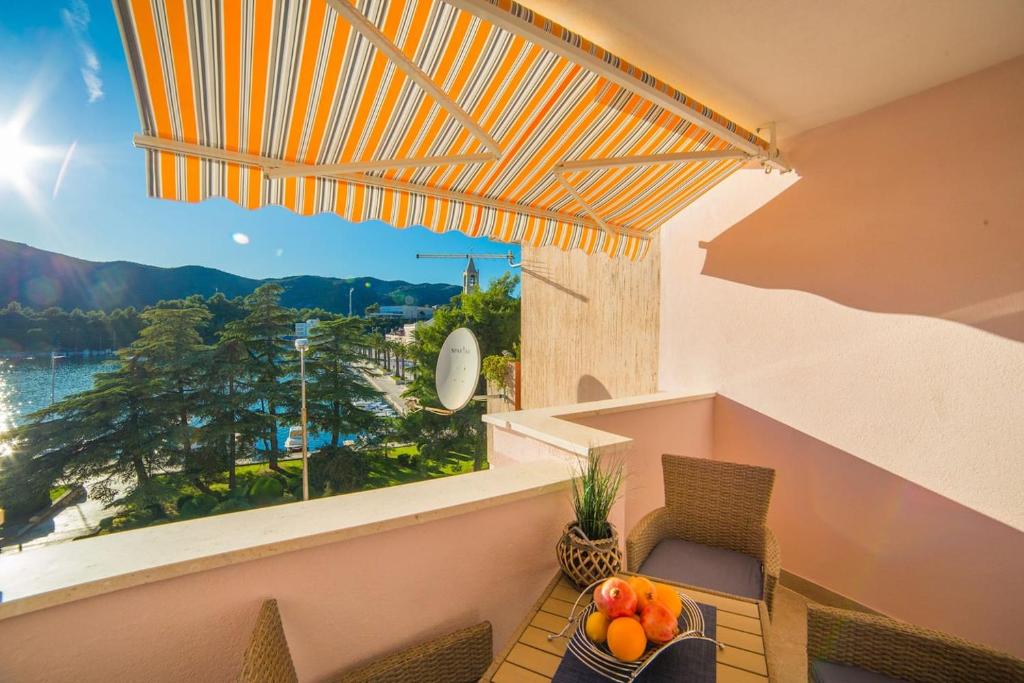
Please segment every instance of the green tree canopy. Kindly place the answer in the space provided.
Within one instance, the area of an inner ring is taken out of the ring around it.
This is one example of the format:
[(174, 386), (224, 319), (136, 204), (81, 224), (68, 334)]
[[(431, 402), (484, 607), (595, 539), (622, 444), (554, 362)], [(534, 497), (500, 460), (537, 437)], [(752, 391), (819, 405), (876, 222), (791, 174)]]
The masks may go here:
[[(409, 358), (415, 361), (416, 371), (405, 395), (414, 398), (423, 406), (441, 407), (435, 387), (435, 369), (441, 346), (450, 333), (461, 326), (471, 329), (477, 337), (483, 357), (513, 350), (520, 337), (520, 300), (514, 294), (519, 283), (518, 276), (507, 273), (492, 282), (488, 288), (455, 297), (451, 305), (438, 308), (431, 323), (417, 327), (415, 341), (408, 349)], [(468, 453), (474, 456), (474, 469), (480, 469), (486, 459), (486, 430), (481, 420), (485, 405), (474, 401), (453, 415), (438, 415), (425, 411), (409, 414), (404, 421), (405, 436), (419, 445), (422, 461), (428, 461), (439, 467), (460, 460)]]

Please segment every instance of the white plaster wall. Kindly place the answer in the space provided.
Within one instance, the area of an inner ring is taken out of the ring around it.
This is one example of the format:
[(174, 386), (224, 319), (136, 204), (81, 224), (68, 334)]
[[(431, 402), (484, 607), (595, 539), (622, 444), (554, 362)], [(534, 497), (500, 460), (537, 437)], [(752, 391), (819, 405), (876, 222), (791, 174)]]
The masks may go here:
[(717, 392), (807, 434), (1003, 522), (1024, 531), (1024, 344), (955, 322), (923, 316), (877, 313), (854, 309), (806, 292), (759, 288), (701, 275), (705, 253), (697, 241), (712, 239), (800, 179), (793, 174), (767, 176), (756, 170), (743, 170), (726, 180), (662, 228), (662, 278), (659, 388), (667, 391)]

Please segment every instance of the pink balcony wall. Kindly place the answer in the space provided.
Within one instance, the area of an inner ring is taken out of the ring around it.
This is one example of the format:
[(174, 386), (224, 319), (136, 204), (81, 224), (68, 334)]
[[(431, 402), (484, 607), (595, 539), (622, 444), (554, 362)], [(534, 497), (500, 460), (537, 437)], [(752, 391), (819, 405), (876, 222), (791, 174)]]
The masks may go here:
[(298, 675), (302, 681), (323, 681), (339, 671), (397, 649), (485, 619), (492, 621), (496, 646), (505, 643), (529, 607), (529, 596), (539, 593), (558, 569), (552, 549), (568, 514), (567, 493), (563, 490), (447, 518), (118, 591), (0, 621), (0, 680), (10, 683), (46, 680), (106, 681), (232, 681), (236, 675), (259, 605), (264, 598), (277, 597)]

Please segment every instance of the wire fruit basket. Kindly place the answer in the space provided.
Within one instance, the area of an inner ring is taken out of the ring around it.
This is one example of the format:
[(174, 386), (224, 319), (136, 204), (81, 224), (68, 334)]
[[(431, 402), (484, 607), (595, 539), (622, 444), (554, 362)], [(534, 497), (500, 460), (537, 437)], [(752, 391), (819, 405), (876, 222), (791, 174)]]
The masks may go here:
[[(547, 639), (568, 638), (567, 650), (573, 653), (582, 664), (607, 680), (617, 683), (629, 683), (635, 680), (659, 655), (678, 642), (695, 639), (711, 642), (721, 649), (725, 647), (720, 642), (705, 635), (705, 625), (703, 615), (695, 601), (684, 593), (678, 593), (682, 603), (682, 615), (686, 625), (675, 638), (661, 645), (649, 644), (641, 658), (631, 662), (623, 661), (612, 655), (607, 645), (594, 643), (585, 633), (585, 625), (588, 617), (598, 609), (593, 601), (580, 610), (579, 604), (596, 586), (605, 580), (596, 581), (581, 593), (574, 604), (565, 627), (557, 634), (549, 635)], [(571, 628), (571, 635), (566, 634)]]

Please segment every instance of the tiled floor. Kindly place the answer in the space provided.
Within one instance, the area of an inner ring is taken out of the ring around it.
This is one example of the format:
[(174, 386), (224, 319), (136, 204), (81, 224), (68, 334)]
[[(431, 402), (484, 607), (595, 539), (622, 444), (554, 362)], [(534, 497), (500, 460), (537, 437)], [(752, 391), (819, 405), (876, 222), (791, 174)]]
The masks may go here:
[(807, 598), (789, 589), (780, 586), (776, 592), (773, 618), (769, 636), (768, 654), (775, 680), (781, 683), (803, 683), (807, 682), (806, 649), (806, 612)]

